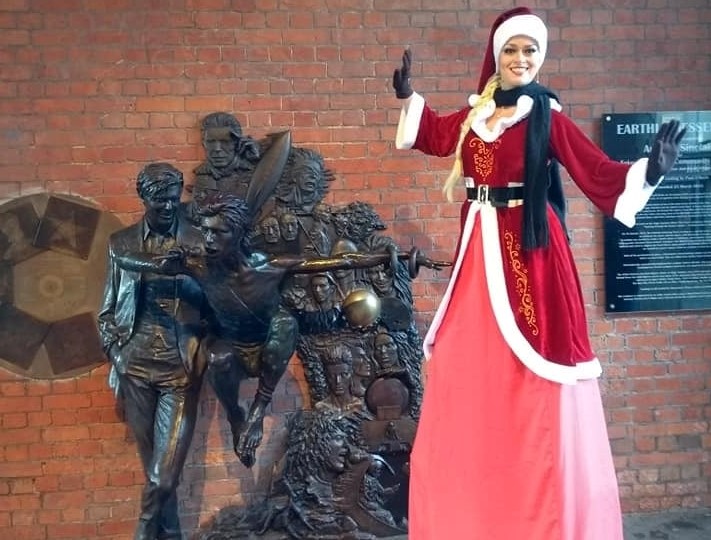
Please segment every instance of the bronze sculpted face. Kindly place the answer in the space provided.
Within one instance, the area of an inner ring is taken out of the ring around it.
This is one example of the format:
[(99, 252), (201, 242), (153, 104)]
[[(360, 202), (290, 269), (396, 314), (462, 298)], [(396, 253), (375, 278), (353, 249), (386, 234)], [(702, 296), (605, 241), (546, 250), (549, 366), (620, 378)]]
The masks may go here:
[(342, 363), (330, 364), (326, 366), (326, 372), (327, 380), (333, 394), (338, 397), (342, 397), (349, 393), (352, 376), (352, 369), (350, 365), (345, 362)]
[(381, 369), (385, 370), (392, 369), (399, 367), (398, 349), (394, 339), (388, 333), (380, 333), (375, 337), (374, 348), (374, 356)]
[(334, 436), (327, 442), (327, 450), (325, 468), (333, 472), (339, 473), (345, 470), (348, 456), (348, 450), (344, 436)]
[(145, 210), (145, 218), (151, 229), (157, 232), (166, 232), (172, 225), (176, 219), (183, 187), (183, 177), (182, 172), (167, 162), (154, 162), (144, 167), (139, 173), (136, 183), (136, 189), (143, 203)]
[(282, 215), (280, 222), (280, 226), (282, 238), (286, 241), (292, 241), (296, 239), (298, 235), (298, 221), (296, 215), (289, 213), (287, 213)]
[(390, 271), (383, 264), (379, 264), (368, 269), (368, 276), (377, 294), (381, 296), (386, 296), (392, 291), (393, 285), (393, 278)]
[(328, 303), (332, 298), (335, 291), (335, 287), (331, 278), (325, 274), (318, 274), (313, 276), (311, 282), (312, 293), (314, 298), (319, 305)]
[(363, 377), (371, 377), (373, 373), (371, 361), (369, 360), (368, 355), (366, 351), (363, 347), (356, 347), (353, 349), (354, 363), (354, 371), (358, 376)]
[(219, 257), (229, 253), (235, 249), (238, 244), (239, 234), (227, 223), (225, 219), (218, 215), (202, 218), (201, 229), (203, 236), (206, 254), (210, 257)]
[(319, 180), (323, 173), (317, 162), (309, 161), (305, 161), (302, 166), (297, 172), (297, 184), (303, 201), (308, 202), (314, 202), (317, 198), (317, 189), (319, 184)]
[(200, 228), (202, 233), (205, 250), (208, 257), (230, 257), (240, 252), (246, 234), (249, 212), (245, 201), (234, 196), (218, 192), (213, 192), (204, 199), (203, 204), (198, 210), (200, 218)]
[(151, 227), (157, 230), (167, 230), (175, 220), (180, 201), (182, 186), (173, 184), (158, 192), (143, 199), (145, 211), (145, 217)]
[(232, 163), (236, 155), (236, 142), (233, 137), (229, 128), (225, 127), (211, 127), (205, 129), (203, 143), (209, 162), (218, 169), (227, 167)]
[(271, 244), (277, 243), (279, 241), (280, 233), (280, 229), (278, 220), (274, 217), (271, 216), (264, 219), (261, 223), (261, 229), (264, 240), (266, 243)]

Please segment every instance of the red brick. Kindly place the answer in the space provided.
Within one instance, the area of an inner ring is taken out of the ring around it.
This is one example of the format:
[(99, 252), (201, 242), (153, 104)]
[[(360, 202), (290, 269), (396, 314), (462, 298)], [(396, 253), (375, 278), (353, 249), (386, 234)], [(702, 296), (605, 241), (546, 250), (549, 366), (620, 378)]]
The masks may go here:
[(183, 111), (185, 106), (185, 102), (184, 98), (174, 97), (137, 97), (135, 100), (135, 110), (138, 112), (174, 111)]
[(14, 540), (42, 540), (48, 538), (46, 535), (46, 530), (44, 526), (38, 525), (31, 525), (27, 526), (14, 526), (6, 530), (0, 529), (0, 533), (5, 537), (10, 537)]
[(57, 524), (46, 525), (47, 533), (49, 538), (64, 538), (68, 539), (87, 538), (93, 538), (96, 534), (96, 525), (92, 523), (59, 523)]
[(5, 511), (22, 510), (37, 510), (40, 506), (40, 496), (37, 494), (17, 494), (10, 497), (5, 496), (3, 506)]

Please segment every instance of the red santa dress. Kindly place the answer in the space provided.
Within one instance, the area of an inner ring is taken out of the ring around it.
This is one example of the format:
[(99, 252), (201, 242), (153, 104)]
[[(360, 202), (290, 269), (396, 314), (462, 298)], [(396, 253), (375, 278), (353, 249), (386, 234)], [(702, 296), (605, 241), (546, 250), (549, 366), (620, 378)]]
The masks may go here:
[[(525, 252), (521, 246), (522, 205), (498, 209), (486, 203), (466, 201), (462, 209), (462, 230), (449, 284), (425, 339), (425, 354), (429, 364), (421, 417), (412, 454), (408, 518), (410, 540), (623, 540), (617, 483), (597, 379), (602, 369), (590, 346), (583, 299), (575, 265), (562, 225), (549, 206), (550, 246)], [(654, 189), (645, 183), (646, 158), (631, 165), (610, 160), (574, 123), (561, 113), (558, 102), (551, 100), (550, 157), (558, 159), (587, 197), (602, 211), (631, 227)], [(499, 187), (519, 185), (524, 176), (525, 136), (533, 100), (526, 95), (519, 97), (514, 115), (487, 129), (486, 120), (495, 112), (493, 100), (480, 109), (462, 145), (463, 172), (469, 183)], [(454, 153), (462, 122), (471, 109), (467, 108), (447, 116), (437, 116), (416, 92), (402, 112), (396, 141), (398, 148), (414, 148), (431, 155), (446, 156)]]

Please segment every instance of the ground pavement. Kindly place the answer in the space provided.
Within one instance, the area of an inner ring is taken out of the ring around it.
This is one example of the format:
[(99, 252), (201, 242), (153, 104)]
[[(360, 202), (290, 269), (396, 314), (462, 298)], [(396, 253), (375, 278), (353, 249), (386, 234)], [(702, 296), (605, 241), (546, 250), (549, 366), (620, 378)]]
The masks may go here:
[(671, 510), (659, 513), (649, 514), (628, 514), (623, 517), (624, 527), (624, 540), (711, 540), (711, 508), (703, 508), (700, 509)]
[[(658, 513), (646, 514), (628, 514), (623, 517), (624, 527), (624, 540), (711, 540), (711, 508), (704, 508), (700, 509), (671, 510)], [(387, 540), (407, 540), (407, 536), (397, 536)]]

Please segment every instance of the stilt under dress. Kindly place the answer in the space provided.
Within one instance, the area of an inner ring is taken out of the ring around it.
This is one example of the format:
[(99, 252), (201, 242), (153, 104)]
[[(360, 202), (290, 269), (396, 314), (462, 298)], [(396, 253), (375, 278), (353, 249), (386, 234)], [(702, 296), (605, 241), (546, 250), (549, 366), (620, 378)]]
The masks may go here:
[[(597, 379), (602, 370), (589, 345), (582, 295), (572, 255), (563, 228), (549, 207), (550, 247), (529, 252), (520, 250), (521, 207), (500, 208), (469, 201), (463, 207), (462, 233), (450, 282), (424, 342), (428, 360), (424, 399), (410, 466), (409, 540), (623, 540), (617, 483)], [(552, 120), (551, 155), (559, 159), (583, 191), (605, 212), (632, 226), (636, 212), (643, 207), (652, 192), (644, 184), (645, 160), (631, 165), (609, 161), (570, 121), (555, 110)], [(525, 128), (530, 105), (521, 97), (514, 117), (500, 121), (490, 131), (484, 122), (493, 112), (493, 103), (476, 118), (463, 146), (463, 172), (477, 184), (504, 186), (522, 178)], [(400, 148), (415, 148), (434, 155), (450, 155), (454, 149), (459, 125), (469, 110), (439, 118), (416, 93), (401, 117), (397, 143)]]

